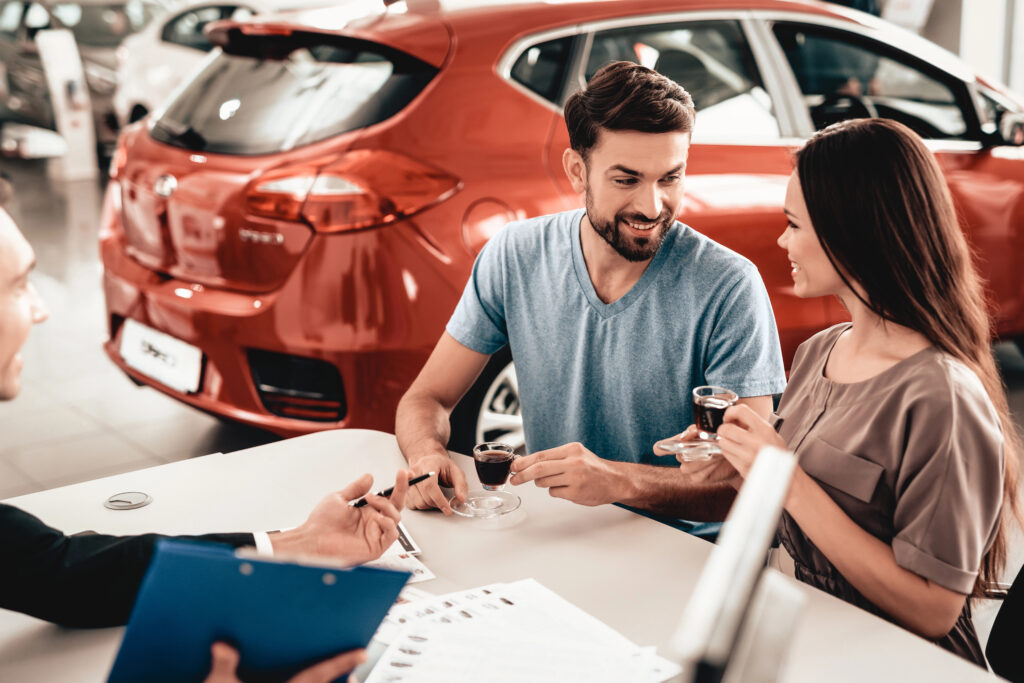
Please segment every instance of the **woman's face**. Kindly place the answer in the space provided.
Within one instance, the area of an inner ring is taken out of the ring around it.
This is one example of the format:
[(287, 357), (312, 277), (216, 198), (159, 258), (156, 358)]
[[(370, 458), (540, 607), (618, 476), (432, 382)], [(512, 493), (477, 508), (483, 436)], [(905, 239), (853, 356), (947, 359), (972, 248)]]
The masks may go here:
[(786, 229), (777, 241), (778, 245), (786, 251), (790, 262), (795, 294), (802, 298), (807, 298), (830, 295), (840, 295), (848, 290), (842, 279), (823, 249), (809, 217), (797, 173), (795, 171), (790, 177), (787, 189), (784, 209), (789, 222)]

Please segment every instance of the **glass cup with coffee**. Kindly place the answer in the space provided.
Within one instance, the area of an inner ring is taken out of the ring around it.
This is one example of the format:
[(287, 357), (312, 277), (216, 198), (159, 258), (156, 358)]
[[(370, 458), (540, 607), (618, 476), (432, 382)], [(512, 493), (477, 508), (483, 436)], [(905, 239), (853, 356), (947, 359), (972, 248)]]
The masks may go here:
[(685, 462), (706, 460), (722, 451), (716, 442), (718, 439), (717, 430), (724, 421), (724, 414), (729, 407), (736, 404), (739, 398), (735, 392), (719, 386), (700, 386), (692, 390), (692, 401), (694, 422), (698, 431), (698, 439), (686, 440), (674, 437), (657, 442), (656, 447), (676, 455), (678, 460)]
[(518, 496), (505, 490), (513, 462), (517, 455), (513, 446), (497, 442), (485, 442), (474, 447), (473, 454), (476, 471), (483, 490), (469, 490), (465, 502), (453, 504), (452, 509), (459, 514), (471, 517), (493, 517), (511, 512), (520, 506), (521, 500)]

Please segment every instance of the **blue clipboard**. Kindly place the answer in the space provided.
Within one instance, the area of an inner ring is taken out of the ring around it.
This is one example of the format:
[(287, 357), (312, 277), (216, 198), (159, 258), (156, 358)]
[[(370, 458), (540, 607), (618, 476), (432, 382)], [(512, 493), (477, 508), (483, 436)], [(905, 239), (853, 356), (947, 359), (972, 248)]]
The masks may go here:
[(151, 565), (144, 579), (109, 679), (111, 683), (134, 681), (204, 681), (211, 666), (210, 645), (217, 640), (228, 642), (240, 651), (239, 677), (244, 681), (285, 680), (303, 668), (346, 650), (365, 647), (409, 578), (409, 573), (363, 567), (340, 569), (238, 555), (228, 546), (190, 541), (159, 540)]

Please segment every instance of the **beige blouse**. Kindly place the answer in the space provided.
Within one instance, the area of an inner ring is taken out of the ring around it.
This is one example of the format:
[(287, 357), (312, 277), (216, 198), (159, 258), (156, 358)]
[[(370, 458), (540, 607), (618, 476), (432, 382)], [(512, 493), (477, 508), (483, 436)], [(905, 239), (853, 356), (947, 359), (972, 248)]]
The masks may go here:
[[(1002, 432), (998, 416), (978, 376), (963, 363), (935, 348), (926, 348), (867, 381), (847, 384), (833, 382), (824, 376), (825, 362), (839, 336), (851, 326), (846, 322), (817, 334), (799, 347), (791, 369), (791, 379), (777, 411), (778, 432), (798, 457), (800, 465), (856, 523), (874, 536), (891, 545), (898, 565), (952, 591), (970, 594), (983, 557), (995, 538), (1001, 507), (1003, 479)], [(780, 540), (794, 560), (797, 578), (886, 618), (885, 614), (858, 593), (803, 533), (792, 517), (784, 513), (780, 528)], [(955, 628), (938, 644), (984, 666), (984, 662), (967, 605)]]

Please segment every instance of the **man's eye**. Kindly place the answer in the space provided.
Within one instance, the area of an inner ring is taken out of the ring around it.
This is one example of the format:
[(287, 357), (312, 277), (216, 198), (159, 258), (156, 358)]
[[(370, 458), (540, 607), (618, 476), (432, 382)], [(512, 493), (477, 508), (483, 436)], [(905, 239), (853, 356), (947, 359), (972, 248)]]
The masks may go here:
[(681, 176), (677, 175), (671, 175), (673, 176), (668, 176), (663, 179), (663, 182), (670, 184), (678, 183), (681, 179)]
[(617, 184), (621, 186), (631, 186), (636, 184), (637, 180), (634, 178), (618, 178), (613, 181)]

